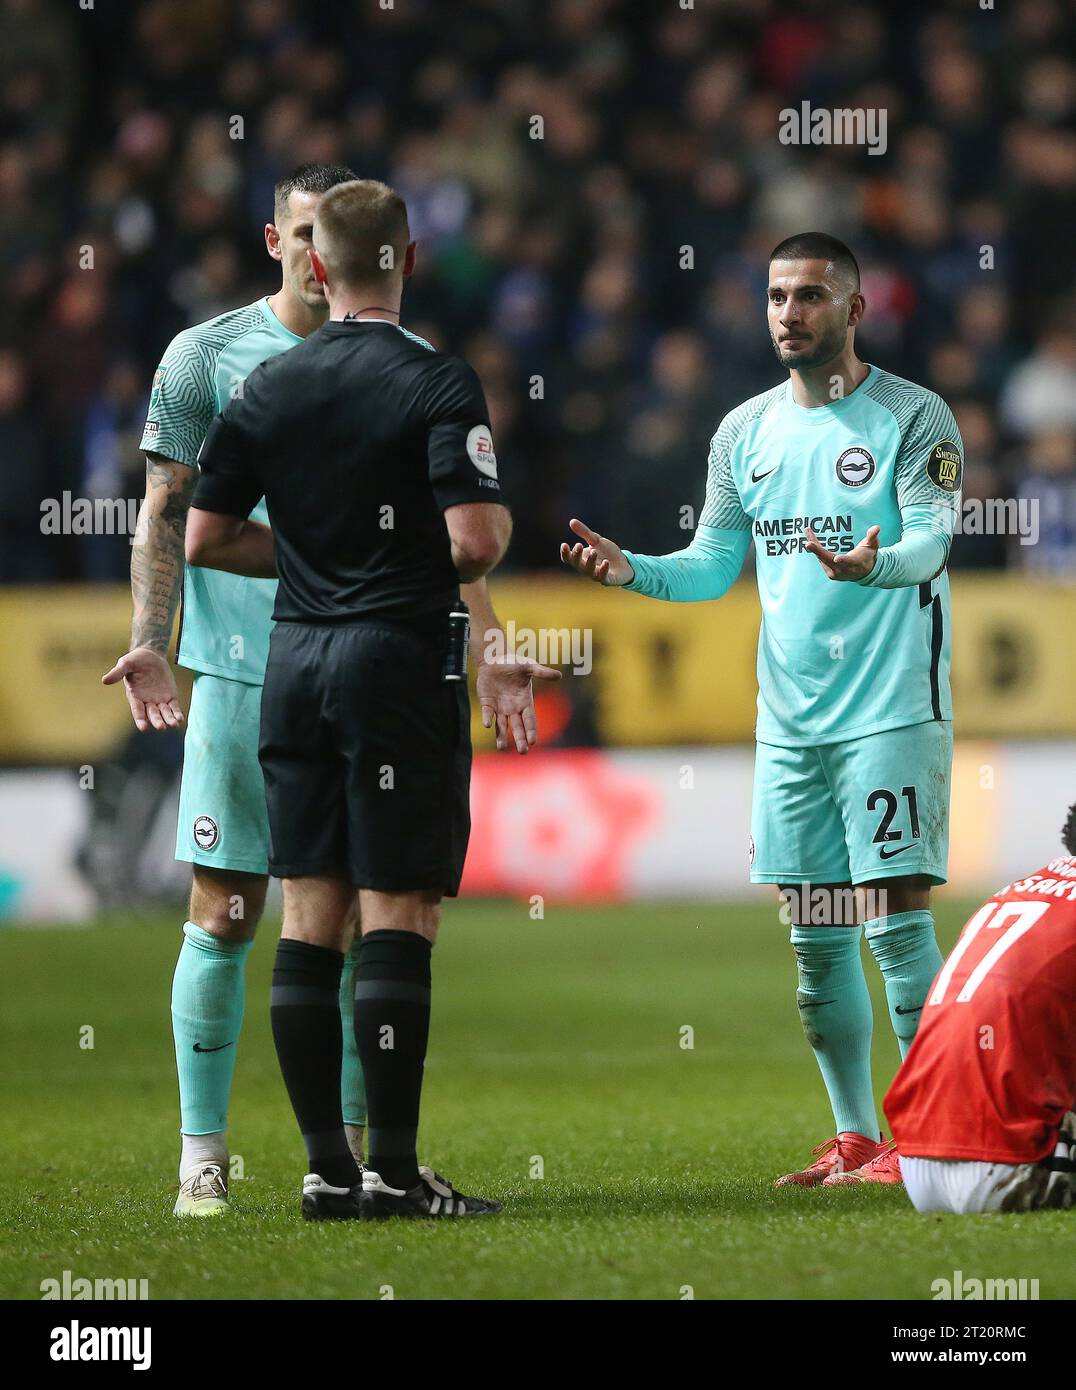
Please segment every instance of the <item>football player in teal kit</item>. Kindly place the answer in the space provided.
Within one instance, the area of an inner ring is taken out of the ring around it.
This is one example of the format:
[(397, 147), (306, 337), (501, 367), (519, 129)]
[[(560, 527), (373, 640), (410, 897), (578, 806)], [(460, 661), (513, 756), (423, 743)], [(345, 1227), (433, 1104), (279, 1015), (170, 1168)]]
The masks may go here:
[[(599, 583), (670, 601), (713, 600), (728, 592), (753, 542), (763, 619), (758, 654), (757, 752), (752, 813), (751, 880), (779, 885), (792, 914), (800, 1016), (821, 1070), (834, 1114), (835, 1137), (816, 1148), (814, 1161), (777, 1183), (814, 1186), (832, 1175), (856, 1171), (865, 1181), (891, 1179), (892, 1149), (881, 1141), (869, 1065), (873, 1017), (859, 946), (863, 930), (884, 978), (889, 1011), (903, 1056), (910, 1047), (929, 986), (941, 964), (929, 902), (930, 887), (946, 881), (952, 734), (949, 676), (951, 620), (946, 563), (959, 502), (963, 449), (952, 413), (936, 394), (858, 359), (854, 339), (865, 309), (856, 259), (845, 245), (824, 233), (804, 233), (786, 239), (773, 252), (769, 265), (768, 324), (775, 352), (790, 379), (729, 412), (711, 443), (704, 510), (690, 546), (670, 556), (638, 556), (572, 520), (579, 543), (561, 546), (562, 561)], [(857, 903), (850, 923), (841, 906), (848, 897)]]

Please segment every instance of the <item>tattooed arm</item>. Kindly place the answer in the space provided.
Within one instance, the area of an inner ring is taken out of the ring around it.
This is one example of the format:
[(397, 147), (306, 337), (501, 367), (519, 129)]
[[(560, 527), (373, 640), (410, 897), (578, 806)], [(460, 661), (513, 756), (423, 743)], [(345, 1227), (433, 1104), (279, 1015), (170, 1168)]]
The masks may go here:
[(147, 454), (147, 484), (132, 550), (131, 575), (133, 606), (131, 649), (102, 679), (105, 685), (123, 680), (135, 725), (141, 731), (178, 727), (184, 721), (174, 677), (168, 658), (168, 649), (182, 585), (186, 520), (198, 470), (156, 454)]
[(197, 469), (148, 453), (146, 495), (140, 511), (131, 562), (131, 584), (134, 609), (131, 642), (131, 648), (147, 647), (166, 657), (181, 591), (184, 562), (184, 542), (187, 514), (197, 477)]

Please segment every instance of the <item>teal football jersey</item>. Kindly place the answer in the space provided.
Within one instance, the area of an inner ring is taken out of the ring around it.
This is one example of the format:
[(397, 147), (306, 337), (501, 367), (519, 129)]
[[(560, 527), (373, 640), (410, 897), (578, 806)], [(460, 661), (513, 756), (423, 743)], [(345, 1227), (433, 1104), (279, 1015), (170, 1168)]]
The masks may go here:
[(813, 409), (795, 404), (789, 381), (742, 404), (725, 417), (712, 441), (701, 526), (749, 532), (754, 544), (757, 580), (763, 616), (758, 656), (758, 741), (779, 745), (804, 746), (834, 743), (893, 728), (952, 717), (950, 686), (951, 623), (949, 582), (944, 569), (927, 582), (897, 589), (828, 580), (817, 559), (803, 548), (808, 526), (830, 551), (849, 552), (876, 523), (881, 547), (897, 544), (902, 534), (901, 508), (926, 504), (936, 509), (951, 536), (959, 503), (963, 448), (951, 411), (935, 393), (872, 366), (863, 382), (846, 397)]
[[(155, 376), (141, 448), (193, 467), (213, 417), (237, 394), (243, 381), (258, 364), (304, 340), (283, 327), (265, 298), (180, 332), (169, 344)], [(263, 682), (277, 585), (276, 580), (253, 579), (206, 568), (188, 566), (185, 571), (178, 662), (192, 670), (259, 685)], [(251, 514), (254, 521), (269, 522), (263, 498)]]

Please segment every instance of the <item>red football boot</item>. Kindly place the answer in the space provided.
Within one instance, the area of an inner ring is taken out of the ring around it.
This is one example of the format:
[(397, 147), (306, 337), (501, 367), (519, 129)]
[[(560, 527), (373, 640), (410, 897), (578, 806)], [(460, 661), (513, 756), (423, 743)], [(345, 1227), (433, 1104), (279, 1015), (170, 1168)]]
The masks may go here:
[(861, 1134), (852, 1132), (843, 1132), (811, 1150), (816, 1160), (804, 1169), (786, 1174), (776, 1180), (774, 1187), (790, 1185), (809, 1186), (821, 1185), (832, 1175), (848, 1173), (861, 1168), (878, 1156), (886, 1146), (880, 1141), (875, 1141)]
[(823, 1185), (849, 1185), (859, 1183), (877, 1183), (902, 1184), (902, 1178), (895, 1140), (890, 1140), (873, 1159), (858, 1169), (832, 1173), (823, 1180)]

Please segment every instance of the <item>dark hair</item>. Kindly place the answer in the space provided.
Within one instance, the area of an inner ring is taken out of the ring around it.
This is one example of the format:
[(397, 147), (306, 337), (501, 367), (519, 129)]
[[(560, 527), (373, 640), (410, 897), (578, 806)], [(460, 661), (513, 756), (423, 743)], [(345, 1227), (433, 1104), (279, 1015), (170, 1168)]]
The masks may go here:
[(775, 247), (770, 256), (770, 262), (809, 259), (821, 259), (833, 264), (835, 269), (851, 280), (856, 291), (860, 286), (860, 272), (858, 262), (849, 247), (833, 236), (819, 232), (804, 232), (787, 237)]
[(288, 209), (288, 202), (292, 192), (312, 194), (322, 194), (339, 184), (356, 180), (358, 176), (346, 166), (308, 163), (297, 167), (276, 183), (274, 191), (274, 220), (279, 221)]
[(1076, 802), (1068, 810), (1067, 819), (1062, 829), (1062, 842), (1068, 854), (1076, 856)]

